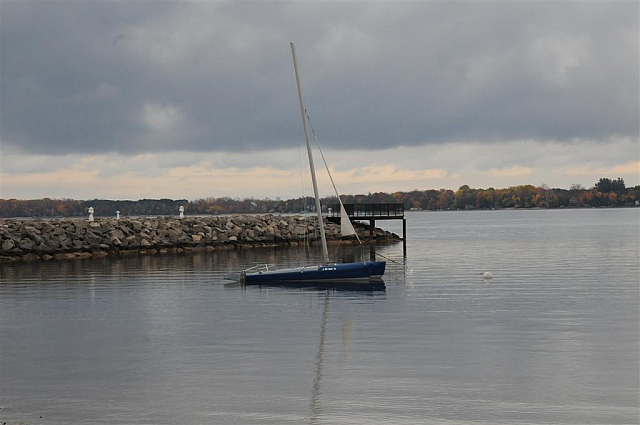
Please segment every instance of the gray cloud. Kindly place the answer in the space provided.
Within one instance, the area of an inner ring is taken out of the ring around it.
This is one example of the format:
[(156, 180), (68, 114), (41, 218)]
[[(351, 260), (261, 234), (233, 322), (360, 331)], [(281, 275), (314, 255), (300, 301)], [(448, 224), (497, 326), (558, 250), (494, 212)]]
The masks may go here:
[(639, 137), (639, 7), (637, 2), (553, 3), (549, 2), (487, 3), (442, 3), (438, 2), (385, 4), (286, 3), (244, 4), (84, 2), (28, 3), (11, 2), (3, 4), (2, 47), (2, 106), (3, 144), (25, 152), (51, 154), (113, 152), (128, 153), (182, 150), (234, 152), (277, 149), (299, 144), (301, 129), (288, 41), (297, 43), (306, 100), (316, 130), (327, 147), (372, 149), (397, 145), (409, 146), (463, 141), (484, 142), (518, 139), (549, 140), (567, 142), (583, 139), (608, 141), (612, 136)]

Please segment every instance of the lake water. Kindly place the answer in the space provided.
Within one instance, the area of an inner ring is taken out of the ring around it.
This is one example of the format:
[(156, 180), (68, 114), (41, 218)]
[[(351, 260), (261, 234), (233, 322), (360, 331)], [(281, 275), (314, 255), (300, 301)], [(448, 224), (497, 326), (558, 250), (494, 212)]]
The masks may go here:
[[(2, 265), (0, 276), (0, 423), (17, 424), (595, 424), (638, 424), (640, 419), (639, 385), (640, 375), (640, 209), (408, 213), (408, 257), (403, 260), (401, 243), (376, 249), (389, 259), (384, 291), (332, 291), (226, 285), (225, 275), (260, 262), (292, 264), (311, 261), (304, 249), (250, 250), (190, 255)], [(385, 229), (401, 233), (401, 223), (378, 221)], [(480, 272), (491, 270), (495, 278), (484, 282)], [(332, 254), (348, 258), (349, 252), (332, 247)], [(356, 259), (370, 254), (358, 251)]]

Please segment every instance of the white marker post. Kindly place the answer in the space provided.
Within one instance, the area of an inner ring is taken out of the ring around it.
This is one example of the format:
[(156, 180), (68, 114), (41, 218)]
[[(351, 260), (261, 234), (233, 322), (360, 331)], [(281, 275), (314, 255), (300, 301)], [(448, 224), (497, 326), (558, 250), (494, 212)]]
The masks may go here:
[(116, 211), (116, 219), (119, 220), (120, 218), (120, 211)]
[(89, 221), (92, 222), (94, 221), (94, 209), (93, 207), (89, 207), (88, 209), (89, 215)]
[(180, 206), (179, 209), (179, 216), (180, 218), (184, 218), (184, 206)]

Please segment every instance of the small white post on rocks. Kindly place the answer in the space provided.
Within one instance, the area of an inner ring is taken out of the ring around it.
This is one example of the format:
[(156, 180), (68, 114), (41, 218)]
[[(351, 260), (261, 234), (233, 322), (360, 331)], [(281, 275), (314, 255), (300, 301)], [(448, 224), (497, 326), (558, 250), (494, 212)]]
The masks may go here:
[(93, 207), (89, 207), (88, 210), (89, 214), (89, 218), (88, 220), (92, 222), (94, 221), (94, 209)]
[(116, 219), (119, 220), (120, 218), (120, 211), (116, 211)]
[(184, 218), (184, 206), (180, 206), (179, 209), (179, 216), (180, 218)]

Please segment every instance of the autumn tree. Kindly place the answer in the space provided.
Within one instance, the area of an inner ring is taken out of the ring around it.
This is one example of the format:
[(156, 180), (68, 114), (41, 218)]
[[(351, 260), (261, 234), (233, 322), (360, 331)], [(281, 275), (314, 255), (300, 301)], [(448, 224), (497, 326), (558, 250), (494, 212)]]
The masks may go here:
[(598, 182), (594, 185), (598, 192), (605, 193), (614, 192), (618, 194), (624, 193), (626, 191), (626, 187), (623, 179), (619, 177), (618, 179), (614, 180), (607, 178), (600, 178)]

